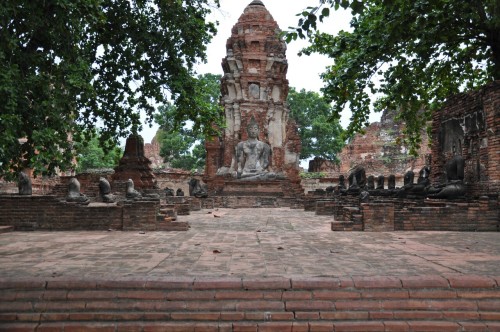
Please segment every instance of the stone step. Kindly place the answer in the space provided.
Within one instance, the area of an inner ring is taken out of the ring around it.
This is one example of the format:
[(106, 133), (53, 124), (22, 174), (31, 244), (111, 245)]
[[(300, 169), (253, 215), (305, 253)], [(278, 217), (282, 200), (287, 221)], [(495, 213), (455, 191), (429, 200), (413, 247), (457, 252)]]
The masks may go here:
[[(38, 322), (9, 322), (0, 326), (0, 331), (120, 331), (228, 331), (268, 331), (272, 332), (283, 331), (414, 331), (498, 331), (500, 327), (500, 322), (491, 321), (483, 322), (465, 321), (455, 322), (435, 320), (419, 321), (409, 321), (399, 320), (388, 322), (373, 320), (340, 321), (332, 320), (310, 321), (306, 320), (296, 321), (270, 321), (258, 320), (226, 321), (213, 318), (209, 320), (186, 320), (182, 321), (160, 320), (156, 319), (149, 321), (139, 319), (135, 321), (115, 321), (99, 322), (87, 321), (55, 322), (46, 321)], [(157, 314), (150, 317), (161, 317), (163, 314)], [(261, 313), (265, 315), (273, 315), (269, 313)]]
[(14, 230), (14, 226), (6, 225), (8, 226), (0, 226), (0, 234), (3, 233), (13, 232)]
[(355, 223), (352, 221), (334, 221), (332, 222), (331, 223), (331, 230), (334, 231), (363, 231), (363, 224), (359, 225)]
[[(303, 209), (304, 205), (302, 199), (261, 195), (255, 195), (251, 196), (213, 196), (206, 198), (200, 199), (200, 208), (204, 209), (223, 208), (262, 208), (287, 207), (295, 209)], [(191, 206), (191, 211), (194, 211), (193, 206)]]
[(159, 212), (160, 214), (165, 216), (170, 217), (175, 220), (177, 216), (176, 210), (174, 208), (170, 209), (164, 208), (160, 208)]
[(386, 330), (419, 331), (467, 331), (471, 330), (496, 331), (500, 328), (500, 278), (477, 276), (460, 275), (460, 276), (354, 277), (240, 278), (171, 277), (135, 280), (123, 279), (114, 280), (50, 279), (37, 278), (6, 280), (0, 280), (0, 331), (23, 330), (65, 329), (83, 330), (97, 328), (104, 330), (172, 330), (191, 331), (203, 326), (208, 331), (231, 331), (246, 327), (256, 331), (304, 331), (320, 330), (337, 331), (382, 331)]

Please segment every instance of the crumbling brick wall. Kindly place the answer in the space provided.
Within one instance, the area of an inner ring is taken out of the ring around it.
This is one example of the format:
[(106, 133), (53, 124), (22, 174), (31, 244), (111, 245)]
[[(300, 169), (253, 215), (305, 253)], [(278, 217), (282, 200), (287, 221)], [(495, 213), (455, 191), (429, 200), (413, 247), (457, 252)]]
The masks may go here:
[(395, 111), (384, 110), (380, 122), (376, 122), (371, 124), (365, 128), (363, 133), (356, 134), (352, 140), (346, 145), (338, 155), (340, 163), (337, 165), (333, 163), (329, 165), (320, 159), (313, 160), (309, 165), (309, 172), (327, 172), (329, 178), (337, 178), (341, 174), (347, 177), (351, 169), (359, 165), (365, 168), (367, 176), (372, 175), (376, 176), (383, 175), (387, 178), (391, 174), (395, 175), (399, 184), (402, 180), (405, 172), (411, 170), (418, 174), (418, 171), (423, 167), (428, 164), (428, 158), (430, 154), (430, 150), (428, 144), (428, 137), (425, 130), (421, 131), (422, 142), (420, 146), (418, 158), (411, 156), (408, 149), (396, 141), (402, 134), (405, 124), (395, 119), (396, 115)]
[(432, 162), (431, 179), (433, 183), (444, 183), (446, 179), (445, 164), (453, 155), (453, 149), (465, 159), (465, 181), (468, 195), (472, 197), (478, 197), (482, 195), (497, 195), (500, 189), (500, 81), (495, 81), (474, 92), (458, 94), (449, 98), (444, 107), (433, 115), (432, 132)]

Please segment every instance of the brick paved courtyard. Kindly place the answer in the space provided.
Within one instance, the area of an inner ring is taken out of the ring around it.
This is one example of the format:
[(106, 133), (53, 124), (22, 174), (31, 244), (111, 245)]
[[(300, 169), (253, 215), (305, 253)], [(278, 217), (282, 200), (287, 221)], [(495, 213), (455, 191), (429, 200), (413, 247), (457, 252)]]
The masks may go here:
[(313, 213), (285, 208), (262, 209), (224, 209), (193, 212), (188, 216), (180, 216), (179, 220), (188, 221), (192, 228), (186, 232), (151, 232), (91, 231), (15, 232), (0, 234), (0, 278), (41, 277), (90, 277), (95, 278), (189, 276), (217, 277), (221, 276), (242, 277), (350, 276), (473, 275), (500, 276), (500, 233), (426, 232), (392, 232), (382, 233), (360, 232), (330, 232), (331, 217), (317, 216)]

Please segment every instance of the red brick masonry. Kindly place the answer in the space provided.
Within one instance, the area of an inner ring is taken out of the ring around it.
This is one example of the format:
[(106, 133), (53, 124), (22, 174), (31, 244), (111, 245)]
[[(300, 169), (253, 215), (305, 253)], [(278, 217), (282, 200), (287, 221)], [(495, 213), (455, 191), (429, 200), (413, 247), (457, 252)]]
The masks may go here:
[[(121, 230), (125, 231), (146, 230), (152, 231), (157, 230), (168, 231), (187, 230), (187, 225), (183, 222), (165, 222), (164, 216), (161, 215), (161, 208), (167, 208), (158, 201), (127, 201), (119, 204), (92, 203), (88, 205), (81, 205), (74, 203), (68, 203), (60, 200), (54, 196), (34, 196), (0, 195), (0, 226), (12, 226), (17, 231), (52, 230)], [(178, 205), (174, 209), (179, 210)]]
[(0, 280), (0, 331), (78, 331), (82, 330), (119, 331), (366, 331), (500, 331), (500, 277), (490, 277), (470, 275), (446, 276), (369, 277), (279, 278), (206, 278), (180, 277), (134, 280), (70, 280), (34, 278), (13, 280)]

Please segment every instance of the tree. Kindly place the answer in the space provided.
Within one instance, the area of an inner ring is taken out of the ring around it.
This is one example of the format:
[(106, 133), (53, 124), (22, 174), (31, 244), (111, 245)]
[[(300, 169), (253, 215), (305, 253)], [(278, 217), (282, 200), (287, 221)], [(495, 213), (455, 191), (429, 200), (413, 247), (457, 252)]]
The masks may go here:
[(205, 151), (203, 142), (200, 142), (200, 138), (193, 130), (186, 127), (176, 128), (173, 119), (174, 114), (177, 110), (173, 104), (167, 104), (160, 107), (159, 108), (155, 118), (160, 127), (157, 134), (158, 140), (160, 147), (160, 156), (164, 157), (164, 162), (175, 168), (179, 168), (187, 170), (192, 170), (202, 168), (205, 162)]
[(140, 113), (144, 111), (150, 124), (157, 103), (165, 103), (171, 98), (182, 113), (173, 114), (176, 124), (192, 119), (194, 128), (210, 132), (213, 128), (204, 124), (219, 121), (218, 114), (209, 113), (198, 96), (198, 82), (193, 75), (193, 66), (198, 60), (205, 61), (206, 45), (216, 32), (215, 24), (204, 21), (213, 8), (219, 6), (218, 0), (87, 0), (77, 1), (55, 0), (36, 1), (28, 0), (6, 0), (0, 2), (0, 99), (2, 106), (0, 116), (0, 176), (11, 175), (27, 167), (34, 168), (35, 174), (53, 173), (56, 167), (64, 170), (69, 167), (76, 152), (67, 135), (74, 134), (75, 139), (90, 139), (89, 133), (100, 126), (100, 141), (106, 150), (112, 148), (106, 143), (140, 130)]
[(76, 143), (75, 149), (78, 151), (76, 169), (77, 172), (83, 172), (90, 169), (103, 168), (113, 168), (118, 165), (123, 153), (122, 149), (111, 142), (109, 144), (114, 147), (109, 151), (105, 152), (99, 143), (99, 132), (91, 133), (91, 139), (82, 143)]
[[(476, 0), (460, 1), (438, 0), (319, 0), (319, 6), (309, 8), (300, 14), (299, 26), (287, 33), (287, 42), (299, 38), (309, 38), (310, 46), (301, 51), (305, 54), (318, 53), (326, 55), (334, 61), (322, 75), (325, 85), (322, 90), (327, 101), (335, 101), (333, 120), (348, 106), (353, 113), (348, 130), (349, 134), (359, 131), (367, 124), (370, 110), (398, 109), (400, 119), (406, 123), (405, 136), (412, 152), (416, 153), (420, 140), (420, 130), (430, 117), (431, 112), (440, 108), (447, 97), (460, 91), (474, 89), (494, 79), (500, 79), (500, 5), (498, 0)], [(342, 31), (335, 36), (317, 31), (317, 22), (330, 15), (330, 7), (336, 10), (342, 7), (351, 9), (353, 16), (351, 23), (352, 32)], [(376, 102), (372, 96), (380, 96)]]
[(160, 128), (157, 134), (158, 140), (160, 147), (160, 155), (164, 158), (164, 162), (169, 163), (183, 155), (188, 153), (189, 150), (196, 140), (191, 129), (188, 129), (184, 126), (178, 129), (176, 127), (174, 119), (175, 114), (177, 111), (176, 107), (170, 103), (168, 103), (159, 107), (158, 111), (155, 115), (155, 121), (159, 124)]
[[(205, 133), (208, 131), (201, 128), (189, 127), (185, 121), (181, 122), (179, 127), (175, 120), (175, 115), (184, 112), (173, 105), (169, 103), (159, 107), (158, 111), (155, 115), (155, 121), (159, 124), (160, 128), (158, 136), (158, 140), (160, 145), (160, 154), (164, 159), (164, 161), (168, 163), (173, 167), (188, 170), (196, 170), (204, 168), (206, 152), (204, 146)], [(219, 103), (220, 97), (220, 75), (216, 75), (208, 73), (197, 77), (198, 97), (206, 112), (218, 117), (223, 114), (223, 110)], [(205, 126), (210, 125), (208, 122)]]
[(182, 155), (178, 158), (172, 161), (171, 166), (175, 168), (178, 168), (186, 170), (194, 171), (203, 170), (205, 166), (206, 152), (204, 145), (204, 140), (200, 141), (197, 141), (188, 154)]
[(332, 121), (327, 121), (332, 112), (332, 107), (317, 92), (302, 90), (298, 93), (292, 86), (289, 92), (287, 101), (291, 110), (290, 115), (297, 123), (302, 145), (300, 159), (307, 159), (314, 156), (320, 157), (329, 160), (337, 160), (336, 156), (341, 150), (344, 145), (342, 138), (342, 128), (338, 120)]

